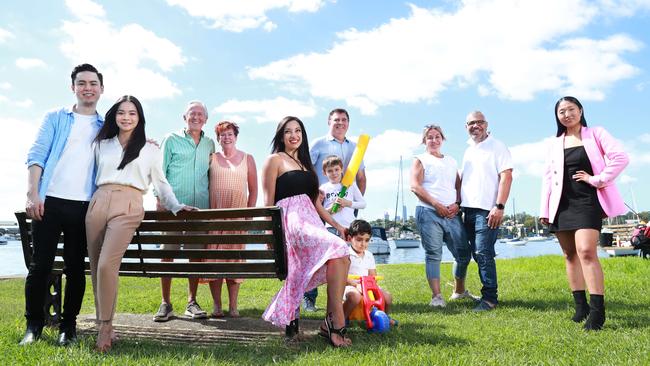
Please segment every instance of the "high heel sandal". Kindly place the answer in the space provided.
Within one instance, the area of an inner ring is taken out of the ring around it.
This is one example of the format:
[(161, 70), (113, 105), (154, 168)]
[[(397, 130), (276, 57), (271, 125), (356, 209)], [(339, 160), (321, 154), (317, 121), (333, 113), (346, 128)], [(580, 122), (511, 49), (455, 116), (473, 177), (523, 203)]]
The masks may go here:
[[(329, 313), (325, 318), (325, 323), (326, 329), (321, 324), (319, 331), (319, 336), (325, 338), (329, 341), (330, 345), (336, 348), (343, 347), (347, 347), (351, 345), (347, 343), (350, 339), (346, 337), (347, 332), (347, 328), (344, 326), (340, 328), (334, 328), (332, 318), (332, 313)], [(335, 344), (332, 338), (333, 334), (339, 335), (342, 340), (342, 344)]]

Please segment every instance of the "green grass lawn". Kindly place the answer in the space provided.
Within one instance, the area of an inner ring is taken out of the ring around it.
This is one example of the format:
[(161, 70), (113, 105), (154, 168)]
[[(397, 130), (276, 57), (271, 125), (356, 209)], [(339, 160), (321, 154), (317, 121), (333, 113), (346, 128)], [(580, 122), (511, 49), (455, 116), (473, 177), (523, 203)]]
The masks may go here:
[[(369, 334), (357, 327), (351, 329), (352, 347), (345, 349), (332, 349), (318, 336), (294, 348), (285, 346), (280, 337), (262, 345), (249, 346), (237, 344), (196, 347), (188, 345), (169, 345), (141, 340), (121, 340), (108, 355), (100, 355), (93, 351), (94, 337), (82, 337), (80, 343), (66, 349), (55, 346), (56, 330), (49, 329), (44, 334), (44, 340), (23, 349), (17, 345), (24, 331), (24, 280), (2, 280), (0, 286), (0, 365), (19, 364), (129, 364), (133, 365), (158, 364), (281, 364), (384, 365), (388, 364), (421, 365), (429, 364), (492, 365), (538, 365), (543, 364), (578, 365), (650, 365), (650, 262), (634, 258), (613, 258), (601, 260), (605, 271), (607, 319), (604, 330), (597, 332), (585, 332), (580, 325), (572, 322), (572, 298), (566, 282), (563, 260), (559, 255), (497, 261), (500, 303), (496, 311), (478, 314), (471, 311), (473, 304), (466, 302), (451, 303), (444, 309), (431, 309), (428, 305), (430, 298), (422, 264), (387, 265), (379, 266), (379, 273), (386, 277), (379, 284), (392, 292), (395, 300), (393, 316), (400, 321), (400, 326), (383, 335)], [(155, 279), (121, 278), (117, 312), (153, 314), (159, 305), (159, 281)], [(243, 284), (240, 296), (240, 313), (247, 317), (259, 317), (281, 283), (276, 280), (248, 280)], [(175, 279), (173, 289), (173, 300), (178, 312), (185, 304), (186, 280)], [(468, 288), (476, 294), (480, 289), (476, 266), (472, 262), (468, 277)], [(451, 265), (443, 264), (444, 297), (451, 295)], [(89, 280), (82, 313), (94, 313), (92, 291)], [(209, 311), (211, 302), (207, 286), (200, 286), (199, 302)], [(322, 309), (325, 305), (324, 286), (317, 303)], [(324, 316), (321, 312), (306, 317)]]

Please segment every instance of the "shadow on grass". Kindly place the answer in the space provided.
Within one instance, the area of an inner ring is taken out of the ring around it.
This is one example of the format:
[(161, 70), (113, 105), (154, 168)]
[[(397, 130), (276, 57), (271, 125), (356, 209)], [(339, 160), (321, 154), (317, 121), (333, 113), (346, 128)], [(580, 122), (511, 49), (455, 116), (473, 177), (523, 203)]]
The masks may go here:
[[(340, 349), (335, 349), (328, 344), (326, 340), (317, 335), (305, 337), (303, 341), (286, 345), (281, 337), (273, 338), (263, 343), (251, 344), (242, 344), (238, 343), (203, 346), (164, 343), (147, 339), (129, 340), (122, 340), (111, 350), (110, 355), (117, 357), (141, 358), (150, 361), (154, 357), (168, 360), (211, 359), (221, 362), (240, 364), (260, 364), (284, 362), (299, 362), (303, 360), (313, 360), (332, 355), (351, 352), (357, 355), (372, 355), (378, 347), (394, 349), (401, 348), (409, 349), (415, 346), (442, 345), (447, 346), (461, 346), (469, 344), (467, 340), (451, 337), (445, 335), (445, 327), (437, 325), (408, 324), (408, 330), (402, 325), (385, 334), (370, 334), (358, 327), (349, 328), (348, 336), (352, 339), (353, 343), (351, 347)], [(84, 341), (91, 342), (94, 338), (89, 337)]]
[(464, 314), (473, 309), (478, 303), (476, 302), (462, 300), (464, 301), (457, 301), (448, 303), (446, 307), (442, 308), (434, 308), (424, 303), (400, 303), (392, 305), (392, 311), (396, 313), (421, 314), (430, 314), (451, 315)]

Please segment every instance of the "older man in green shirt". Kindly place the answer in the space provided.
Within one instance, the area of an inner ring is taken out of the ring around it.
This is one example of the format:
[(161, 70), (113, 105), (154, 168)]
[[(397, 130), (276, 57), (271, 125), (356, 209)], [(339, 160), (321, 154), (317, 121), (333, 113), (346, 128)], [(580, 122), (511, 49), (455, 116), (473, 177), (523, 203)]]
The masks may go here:
[[(183, 116), (187, 127), (177, 132), (173, 132), (165, 136), (162, 142), (163, 160), (163, 169), (174, 193), (180, 202), (203, 209), (209, 208), (209, 168), (210, 154), (215, 153), (215, 145), (213, 140), (205, 135), (202, 129), (207, 122), (208, 114), (207, 109), (203, 103), (198, 101), (190, 101)], [(173, 314), (173, 308), (170, 300), (171, 278), (163, 278), (161, 280), (162, 302), (153, 320), (160, 322), (167, 321)], [(188, 278), (189, 286), (188, 303), (184, 314), (194, 319), (207, 317), (207, 313), (203, 311), (196, 301), (198, 278)], [(179, 249), (180, 245), (163, 244), (162, 249)], [(192, 248), (191, 244), (184, 244), (184, 248)], [(163, 259), (162, 262), (171, 262), (173, 259)], [(203, 248), (203, 245), (196, 245), (195, 248)]]

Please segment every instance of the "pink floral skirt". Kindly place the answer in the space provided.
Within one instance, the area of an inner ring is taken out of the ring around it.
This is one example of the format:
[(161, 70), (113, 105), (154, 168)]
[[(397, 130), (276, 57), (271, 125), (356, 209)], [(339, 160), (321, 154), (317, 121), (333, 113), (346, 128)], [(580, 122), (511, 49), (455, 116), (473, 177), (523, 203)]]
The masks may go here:
[(287, 325), (296, 318), (296, 311), (305, 292), (326, 282), (326, 264), (328, 260), (349, 256), (348, 247), (346, 242), (326, 230), (309, 197), (304, 194), (288, 197), (277, 202), (277, 206), (283, 209), (283, 224), (288, 262), (288, 276), (283, 286), (272, 300), (263, 315), (263, 319), (277, 326), (282, 327)]

